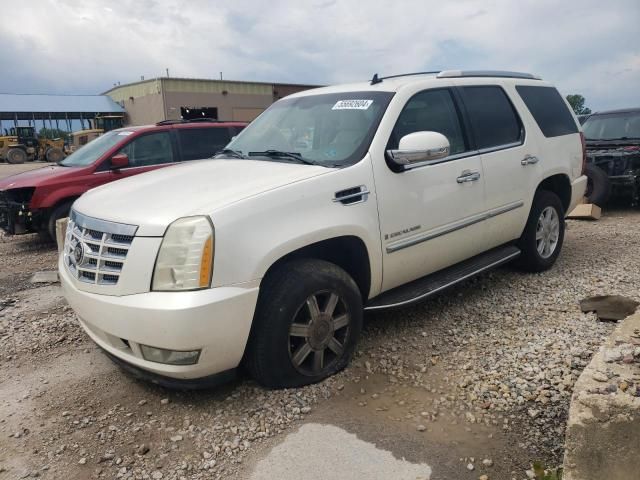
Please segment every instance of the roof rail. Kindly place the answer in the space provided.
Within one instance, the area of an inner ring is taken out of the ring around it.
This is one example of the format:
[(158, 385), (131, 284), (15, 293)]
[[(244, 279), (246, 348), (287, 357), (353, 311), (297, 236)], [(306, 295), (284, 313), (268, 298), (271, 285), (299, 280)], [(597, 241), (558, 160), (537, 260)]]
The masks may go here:
[(398, 77), (418, 75), (435, 74), (441, 73), (439, 71), (426, 71), (422, 72), (417, 72), (400, 74), (382, 77), (379, 77), (376, 72), (370, 82), (371, 85), (376, 85), (374, 84), (381, 83), (385, 79), (398, 78)]
[(537, 80), (543, 80), (539, 76), (527, 73), (509, 71), (489, 70), (470, 70), (466, 71), (460, 70), (446, 70), (438, 73), (436, 77), (439, 78), (450, 78), (473, 77), (492, 77), (515, 78)]
[(192, 123), (208, 122), (206, 123), (224, 123), (228, 121), (224, 121), (210, 118), (196, 118), (192, 119), (182, 119), (166, 120), (160, 121), (155, 124), (156, 126), (177, 124)]

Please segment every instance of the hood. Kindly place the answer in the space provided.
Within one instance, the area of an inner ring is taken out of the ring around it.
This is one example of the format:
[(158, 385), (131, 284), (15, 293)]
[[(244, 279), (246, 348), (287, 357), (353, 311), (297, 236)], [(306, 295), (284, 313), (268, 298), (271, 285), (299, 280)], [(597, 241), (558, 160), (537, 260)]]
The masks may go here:
[(267, 191), (332, 171), (325, 167), (270, 161), (217, 159), (196, 161), (157, 170), (114, 182), (91, 190), (77, 200), (73, 208), (82, 214), (100, 219), (139, 226), (136, 236), (162, 236), (169, 224), (181, 217), (197, 215), (209, 215), (220, 208)]
[(13, 175), (0, 179), (0, 190), (5, 190), (14, 188), (33, 187), (38, 187), (43, 183), (55, 179), (63, 178), (69, 176), (75, 176), (79, 170), (86, 167), (63, 167), (55, 165), (56, 166), (47, 166)]

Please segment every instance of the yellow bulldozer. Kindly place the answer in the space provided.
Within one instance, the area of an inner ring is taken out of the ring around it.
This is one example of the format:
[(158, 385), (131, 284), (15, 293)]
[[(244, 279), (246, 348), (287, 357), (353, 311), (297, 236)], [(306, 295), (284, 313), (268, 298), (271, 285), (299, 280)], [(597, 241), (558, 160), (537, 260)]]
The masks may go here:
[(0, 160), (4, 160), (12, 164), (16, 164), (23, 163), (27, 161), (35, 161), (40, 160), (55, 163), (60, 161), (65, 157), (64, 148), (64, 139), (60, 138), (56, 138), (52, 139), (36, 135), (35, 128), (31, 126), (14, 127), (4, 131), (3, 135), (0, 131)]

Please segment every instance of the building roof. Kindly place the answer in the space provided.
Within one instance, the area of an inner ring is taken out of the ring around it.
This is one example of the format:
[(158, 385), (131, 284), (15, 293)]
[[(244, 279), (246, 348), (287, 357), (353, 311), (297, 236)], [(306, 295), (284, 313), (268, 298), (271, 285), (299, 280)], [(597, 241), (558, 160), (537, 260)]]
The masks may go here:
[(12, 119), (16, 113), (19, 119), (24, 118), (29, 119), (33, 113), (37, 119), (52, 113), (52, 118), (64, 118), (64, 114), (71, 114), (70, 117), (78, 117), (73, 114), (88, 113), (123, 113), (124, 109), (107, 95), (59, 95), (37, 94), (12, 94), (0, 93), (0, 116), (4, 119)]
[(235, 80), (210, 78), (199, 78), (177, 77), (156, 77), (143, 80), (115, 85), (111, 88), (103, 93), (103, 96), (121, 88), (164, 81), (175, 81), (186, 82), (184, 81), (213, 83), (226, 84), (239, 84), (252, 85), (277, 86), (304, 87), (313, 88), (319, 87), (320, 85), (303, 84), (282, 82), (268, 82)]

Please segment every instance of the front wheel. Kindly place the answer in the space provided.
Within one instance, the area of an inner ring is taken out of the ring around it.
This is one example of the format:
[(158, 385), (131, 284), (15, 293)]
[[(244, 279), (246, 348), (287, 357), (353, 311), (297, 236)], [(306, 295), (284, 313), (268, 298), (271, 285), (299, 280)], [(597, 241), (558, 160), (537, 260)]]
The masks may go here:
[(21, 164), (26, 162), (28, 158), (27, 153), (23, 149), (19, 148), (12, 148), (7, 151), (6, 158), (7, 162), (11, 164)]
[(322, 260), (309, 259), (289, 261), (264, 278), (244, 363), (251, 374), (262, 385), (274, 388), (295, 387), (317, 382), (343, 369), (348, 363), (353, 353), (361, 329), (363, 310), (361, 295), (353, 279), (340, 267)]
[(564, 214), (564, 209), (561, 201), (555, 193), (546, 190), (542, 190), (536, 193), (525, 229), (518, 243), (522, 253), (517, 263), (524, 270), (532, 272), (539, 272), (551, 268), (555, 262), (562, 248), (565, 227)]

